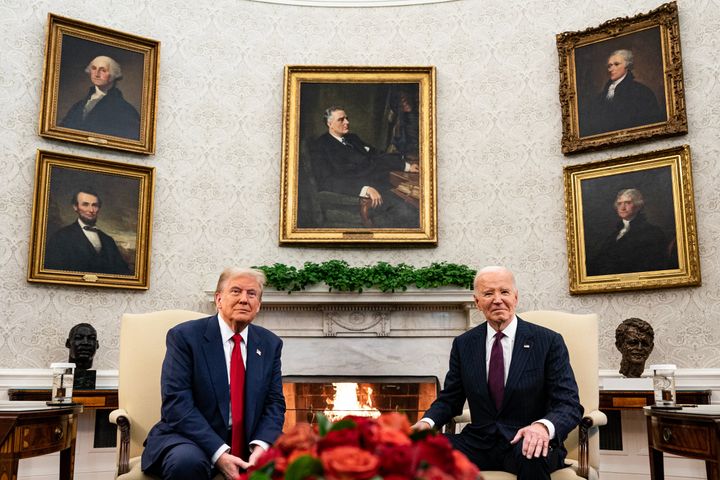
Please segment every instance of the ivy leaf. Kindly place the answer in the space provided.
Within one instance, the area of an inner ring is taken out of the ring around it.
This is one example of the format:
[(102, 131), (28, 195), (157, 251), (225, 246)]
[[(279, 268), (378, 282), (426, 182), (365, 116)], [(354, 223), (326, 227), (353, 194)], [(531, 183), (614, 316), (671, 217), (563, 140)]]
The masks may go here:
[(332, 422), (323, 414), (319, 413), (316, 416), (318, 428), (319, 436), (324, 437), (332, 426)]
[(300, 456), (289, 465), (285, 473), (285, 480), (302, 480), (308, 478), (321, 476), (323, 472), (321, 460), (310, 455), (307, 454)]
[(344, 419), (337, 422), (336, 422), (331, 426), (330, 431), (336, 431), (344, 429), (352, 429), (356, 427), (357, 426), (356, 422), (350, 419)]

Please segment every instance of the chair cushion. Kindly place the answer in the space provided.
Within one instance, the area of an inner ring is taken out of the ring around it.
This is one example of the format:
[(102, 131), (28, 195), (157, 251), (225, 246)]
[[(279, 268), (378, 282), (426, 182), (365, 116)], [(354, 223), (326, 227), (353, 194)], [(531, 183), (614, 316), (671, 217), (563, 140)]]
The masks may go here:
[[(142, 472), (140, 466), (141, 460), (141, 456), (131, 458), (129, 462), (130, 470), (128, 473), (118, 476), (117, 475), (117, 480), (159, 480), (159, 477)], [(212, 480), (224, 480), (223, 474), (218, 474)]]
[[(551, 480), (581, 480), (584, 478), (577, 474), (577, 462), (569, 459), (565, 461), (572, 464), (569, 467), (558, 470), (552, 473)], [(516, 480), (516, 476), (507, 472), (497, 471), (482, 471), (483, 480)], [(591, 468), (589, 474), (589, 480), (597, 480), (598, 476), (597, 472)]]

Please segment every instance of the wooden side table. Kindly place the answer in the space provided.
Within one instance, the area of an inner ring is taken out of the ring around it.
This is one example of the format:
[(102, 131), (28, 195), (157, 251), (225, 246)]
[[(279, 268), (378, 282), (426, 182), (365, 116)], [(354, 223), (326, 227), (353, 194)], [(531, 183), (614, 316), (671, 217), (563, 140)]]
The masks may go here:
[[(85, 412), (95, 411), (95, 418), (93, 444), (94, 448), (115, 448), (117, 444), (117, 427), (110, 423), (108, 418), (111, 411), (118, 408), (118, 389), (101, 388), (93, 390), (74, 390), (72, 400), (76, 403), (82, 404)], [(43, 388), (13, 388), (8, 390), (8, 399), (15, 401), (49, 401), (51, 397), (51, 389)]]
[(82, 405), (74, 405), (59, 407), (47, 407), (44, 402), (16, 402), (0, 401), (0, 478), (17, 479), (19, 459), (60, 452), (60, 463), (59, 480), (69, 480), (73, 479), (75, 446), (77, 431), (77, 416), (83, 409)]
[(671, 410), (653, 409), (649, 407), (644, 408), (647, 424), (649, 455), (651, 480), (664, 480), (664, 467), (663, 452), (690, 458), (705, 460), (708, 480), (720, 480), (720, 407), (713, 405), (700, 405), (696, 407), (687, 407), (680, 410)]
[[(80, 390), (78, 389), (73, 391), (72, 402), (82, 404), (86, 410), (105, 409), (114, 409), (118, 408), (118, 394), (117, 389), (108, 389)], [(12, 388), (8, 390), (8, 396), (9, 400), (18, 401), (49, 401), (51, 398), (51, 389), (45, 388)]]
[[(621, 411), (626, 410), (638, 410), (654, 404), (654, 392), (650, 390), (599, 390), (599, 409), (607, 415), (608, 421), (606, 425), (600, 427), (600, 450), (613, 450), (618, 451), (623, 450)], [(678, 403), (687, 404), (708, 405), (711, 400), (711, 390), (677, 390)]]

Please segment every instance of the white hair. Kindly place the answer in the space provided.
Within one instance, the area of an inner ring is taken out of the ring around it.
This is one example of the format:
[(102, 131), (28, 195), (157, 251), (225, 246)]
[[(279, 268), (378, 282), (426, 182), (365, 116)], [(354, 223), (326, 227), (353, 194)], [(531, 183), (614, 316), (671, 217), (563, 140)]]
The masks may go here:
[(478, 293), (477, 290), (477, 285), (480, 279), (484, 274), (491, 273), (504, 273), (509, 274), (512, 282), (513, 289), (517, 292), (517, 287), (514, 275), (508, 268), (500, 266), (486, 266), (478, 271), (475, 276), (473, 283), (474, 290)]
[(120, 65), (113, 58), (106, 56), (97, 56), (86, 66), (85, 73), (89, 74), (92, 66), (94, 64), (97, 62), (102, 62), (108, 65), (109, 72), (113, 82), (122, 78), (122, 71)]
[(624, 60), (626, 65), (626, 69), (631, 70), (634, 64), (634, 56), (631, 50), (624, 49), (614, 50), (610, 56), (616, 56), (614, 55), (621, 56)]

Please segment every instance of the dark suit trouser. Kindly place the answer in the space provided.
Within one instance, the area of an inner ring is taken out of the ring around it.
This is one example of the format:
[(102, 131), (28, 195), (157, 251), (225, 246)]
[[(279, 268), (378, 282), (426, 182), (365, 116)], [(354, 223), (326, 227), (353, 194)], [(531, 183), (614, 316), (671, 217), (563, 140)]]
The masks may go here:
[(164, 480), (209, 480), (216, 473), (212, 466), (208, 457), (196, 444), (188, 441), (188, 443), (184, 443), (171, 447), (163, 454), (162, 458), (153, 464), (146, 472), (158, 476)]
[(375, 227), (382, 228), (419, 228), (419, 212), (417, 208), (411, 206), (391, 192), (387, 191), (381, 193), (383, 200), (383, 204), (375, 208), (371, 208), (369, 213)]
[(547, 457), (543, 457), (528, 459), (522, 455), (522, 439), (514, 445), (509, 444), (504, 438), (498, 437), (496, 444), (489, 448), (480, 448), (470, 435), (456, 434), (446, 434), (454, 448), (462, 452), (481, 470), (500, 470), (517, 475), (518, 480), (550, 480), (550, 473), (565, 466), (561, 460), (556, 449), (550, 449)]

